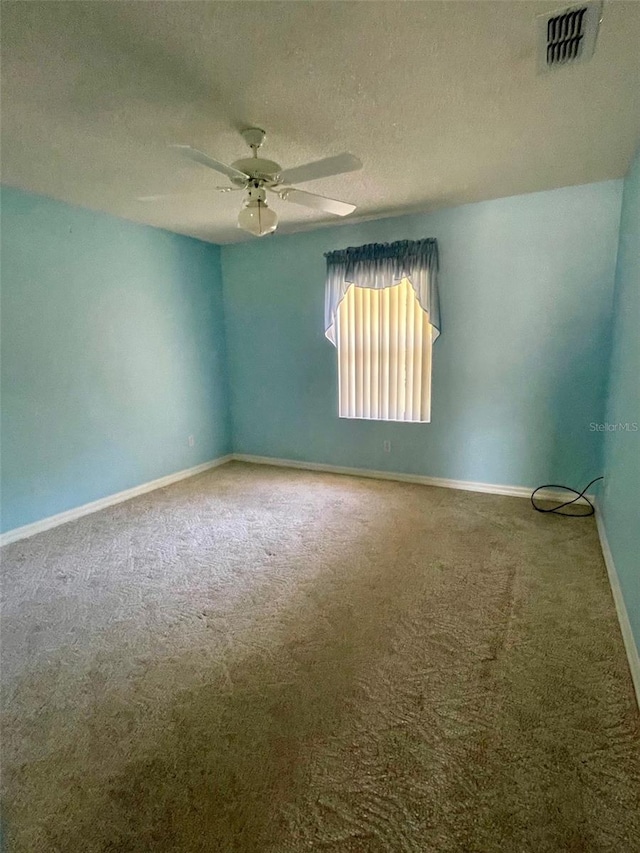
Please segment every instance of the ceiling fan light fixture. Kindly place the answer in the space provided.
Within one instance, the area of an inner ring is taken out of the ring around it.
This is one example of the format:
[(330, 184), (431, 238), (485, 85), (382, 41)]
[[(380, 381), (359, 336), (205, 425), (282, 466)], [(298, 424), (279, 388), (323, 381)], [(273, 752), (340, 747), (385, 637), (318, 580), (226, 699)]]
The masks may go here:
[[(246, 128), (241, 134), (252, 150), (253, 156), (240, 159), (228, 165), (187, 144), (171, 145), (185, 158), (227, 176), (232, 186), (217, 188), (223, 192), (245, 190), (247, 195), (244, 205), (237, 218), (238, 227), (255, 236), (263, 236), (274, 232), (278, 224), (277, 214), (266, 204), (266, 192), (271, 191), (282, 200), (338, 216), (346, 216), (355, 211), (356, 205), (301, 190), (291, 184), (311, 181), (356, 171), (362, 168), (362, 162), (352, 154), (343, 153), (284, 170), (277, 162), (259, 157), (258, 153), (265, 137), (265, 131), (260, 128)], [(162, 198), (157, 196), (138, 199), (141, 201)]]
[(256, 236), (263, 236), (272, 232), (276, 229), (278, 222), (277, 214), (263, 201), (259, 199), (251, 199), (240, 212), (237, 221), (238, 227)]

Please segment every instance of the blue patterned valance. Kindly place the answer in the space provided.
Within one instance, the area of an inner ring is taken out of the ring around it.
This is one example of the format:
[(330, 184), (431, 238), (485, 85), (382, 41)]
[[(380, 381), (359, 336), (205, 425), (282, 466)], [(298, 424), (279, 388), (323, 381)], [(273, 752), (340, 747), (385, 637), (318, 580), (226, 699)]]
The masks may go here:
[(325, 294), (325, 335), (335, 345), (335, 324), (338, 307), (351, 284), (362, 288), (381, 289), (396, 285), (406, 277), (411, 284), (422, 308), (428, 315), (430, 323), (434, 328), (433, 341), (440, 334), (440, 317), (437, 280), (439, 264), (437, 240), (429, 238), (416, 241), (400, 241), (382, 244), (376, 243), (326, 253), (327, 272)]

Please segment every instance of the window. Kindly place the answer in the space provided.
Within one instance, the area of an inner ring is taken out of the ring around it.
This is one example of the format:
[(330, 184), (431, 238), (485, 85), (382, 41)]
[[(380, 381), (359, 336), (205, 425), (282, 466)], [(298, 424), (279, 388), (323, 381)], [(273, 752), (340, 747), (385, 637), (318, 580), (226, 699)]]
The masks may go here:
[(379, 290), (350, 285), (338, 308), (337, 317), (338, 380), (339, 384), (339, 417), (416, 422), (430, 422), (432, 328), (428, 316), (422, 309), (410, 282), (405, 277), (399, 284)]
[(437, 285), (438, 249), (436, 239), (426, 239), (418, 241), (401, 241), (389, 244), (371, 244), (327, 253), (327, 275), (325, 293), (325, 335), (337, 349), (339, 398), (338, 411), (340, 417), (390, 421), (428, 423), (431, 418), (431, 391), (432, 345), (440, 334), (439, 298)]

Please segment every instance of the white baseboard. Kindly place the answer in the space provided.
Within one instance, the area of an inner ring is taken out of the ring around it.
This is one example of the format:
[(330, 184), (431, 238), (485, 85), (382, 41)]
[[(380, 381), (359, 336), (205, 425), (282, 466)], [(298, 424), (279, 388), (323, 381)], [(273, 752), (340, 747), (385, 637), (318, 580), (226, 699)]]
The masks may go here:
[[(326, 464), (234, 453), (233, 460), (261, 464), (362, 477), (403, 482), (483, 493), (526, 498), (530, 498), (533, 489), (529, 487), (512, 486), (439, 478), (427, 476), (330, 465)], [(565, 500), (567, 496), (565, 492), (553, 490), (543, 490), (538, 493), (537, 498), (541, 500)], [(583, 498), (575, 503), (587, 504), (587, 500)], [(592, 503), (594, 499), (594, 495), (588, 495)]]
[(0, 546), (8, 544), (29, 537), (116, 504), (123, 502), (140, 495), (166, 486), (224, 464), (232, 459), (232, 455), (226, 455), (193, 467), (176, 472), (157, 479), (105, 497), (72, 509), (8, 531), (0, 536)]
[(640, 709), (640, 654), (636, 645), (611, 550), (608, 541), (603, 519), (598, 506), (596, 506), (596, 522), (605, 564), (607, 571), (628, 661), (637, 701)]
[[(300, 469), (433, 486), (492, 494), (529, 498), (532, 488), (455, 480), (418, 475), (330, 465), (326, 464), (242, 454), (229, 454), (199, 465), (157, 479), (69, 510), (8, 531), (0, 536), (0, 546), (20, 540), (137, 496), (171, 484), (234, 460), (253, 463)], [(539, 499), (563, 500), (567, 494), (551, 490), (545, 490), (538, 493)], [(579, 503), (587, 503), (582, 498)]]

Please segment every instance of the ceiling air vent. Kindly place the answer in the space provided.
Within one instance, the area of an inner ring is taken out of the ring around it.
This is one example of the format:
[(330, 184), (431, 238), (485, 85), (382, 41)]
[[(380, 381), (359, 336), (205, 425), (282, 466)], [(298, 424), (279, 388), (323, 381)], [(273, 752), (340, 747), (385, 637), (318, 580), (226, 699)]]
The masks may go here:
[(538, 16), (539, 48), (540, 67), (545, 70), (576, 63), (590, 58), (594, 50), (602, 12), (602, 2), (587, 2)]

